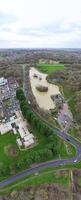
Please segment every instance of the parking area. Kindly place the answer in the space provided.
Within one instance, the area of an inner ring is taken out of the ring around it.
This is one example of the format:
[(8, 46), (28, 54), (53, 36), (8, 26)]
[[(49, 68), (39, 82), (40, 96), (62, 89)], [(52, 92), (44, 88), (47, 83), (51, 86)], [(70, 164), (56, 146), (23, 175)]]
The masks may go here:
[(58, 113), (58, 120), (59, 124), (66, 130), (66, 133), (72, 124), (72, 122), (73, 118), (71, 113), (68, 107), (67, 103), (64, 103), (62, 107), (63, 108), (59, 110), (61, 111)]
[(1, 104), (0, 108), (0, 112), (4, 114), (0, 115), (0, 120), (4, 122), (4, 121), (8, 121), (10, 117), (12, 117), (14, 113), (14, 110), (19, 110), (19, 104), (16, 98), (16, 90), (18, 87), (18, 83), (17, 83), (15, 78), (13, 77), (9, 77), (5, 83), (3, 85), (3, 82), (1, 86), (0, 84), (0, 106)]

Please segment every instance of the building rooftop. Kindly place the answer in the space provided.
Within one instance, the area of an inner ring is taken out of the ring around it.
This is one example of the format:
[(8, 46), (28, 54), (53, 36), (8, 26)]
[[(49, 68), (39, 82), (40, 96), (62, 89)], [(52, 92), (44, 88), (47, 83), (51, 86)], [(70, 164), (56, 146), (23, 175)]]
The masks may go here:
[(0, 80), (0, 86), (2, 86), (6, 84), (7, 84), (7, 79), (6, 79), (3, 77), (1, 77)]
[[(26, 121), (24, 121), (22, 116), (21, 113), (22, 112), (17, 112), (19, 111), (15, 112), (15, 114), (17, 113), (16, 117), (18, 118), (14, 118), (14, 116), (10, 118), (10, 121), (5, 123), (0, 124), (0, 131), (1, 135), (2, 135), (10, 131), (14, 131), (12, 132), (16, 135), (18, 132), (20, 136), (20, 138), (17, 138), (17, 142), (20, 147), (23, 143), (25, 148), (30, 146), (30, 145), (34, 144), (34, 135), (31, 133), (29, 131), (27, 127)], [(18, 130), (15, 128), (18, 127)]]
[(17, 140), (18, 145), (21, 146), (22, 146), (22, 143), (19, 137)]

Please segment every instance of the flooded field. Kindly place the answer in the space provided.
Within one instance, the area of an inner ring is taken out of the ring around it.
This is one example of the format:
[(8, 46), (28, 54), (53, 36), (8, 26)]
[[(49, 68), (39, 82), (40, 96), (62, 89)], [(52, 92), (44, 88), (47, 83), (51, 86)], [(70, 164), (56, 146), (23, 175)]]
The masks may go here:
[[(31, 68), (30, 71), (30, 75), (29, 73), (30, 77), (31, 87), (34, 95), (39, 106), (44, 109), (47, 110), (52, 109), (56, 106), (55, 105), (51, 98), (51, 95), (58, 94), (60, 93), (59, 88), (58, 86), (48, 83), (46, 79), (47, 74), (44, 74), (40, 72), (36, 69), (35, 68)], [(43, 86), (48, 87), (48, 91), (46, 92), (40, 92), (35, 88), (39, 85)]]

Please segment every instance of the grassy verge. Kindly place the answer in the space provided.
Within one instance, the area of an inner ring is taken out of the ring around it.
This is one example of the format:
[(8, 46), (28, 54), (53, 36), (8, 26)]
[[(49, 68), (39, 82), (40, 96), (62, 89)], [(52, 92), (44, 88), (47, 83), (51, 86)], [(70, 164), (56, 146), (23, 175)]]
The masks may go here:
[(75, 127), (71, 127), (73, 128), (69, 129), (68, 133), (73, 137), (75, 138), (73, 139), (75, 139), (80, 143), (81, 143), (81, 139), (77, 134), (76, 128)]
[(75, 103), (73, 97), (68, 103), (68, 104), (73, 115), (73, 118), (76, 119), (77, 113), (75, 107)]
[(64, 170), (59, 171), (59, 170), (57, 171), (52, 168), (47, 169), (49, 170), (45, 170), (41, 172), (41, 170), (39, 173), (35, 174), (32, 175), (24, 178), (8, 186), (3, 188), (4, 189), (0, 189), (0, 194), (4, 194), (12, 192), (14, 190), (19, 190), (25, 187), (32, 186), (32, 187), (35, 186), (40, 186), (42, 184), (47, 183), (45, 184), (49, 183), (48, 184), (56, 183), (56, 184), (64, 186), (65, 188), (69, 186), (69, 170), (67, 170), (67, 173), (63, 174), (60, 173)]
[(66, 142), (63, 142), (61, 139), (60, 144), (60, 154), (59, 155), (61, 159), (71, 158), (76, 155), (76, 151), (74, 147)]
[[(75, 127), (74, 127), (70, 129), (68, 133), (74, 137), (75, 139), (76, 135), (76, 131)], [(79, 139), (78, 137), (77, 139)]]

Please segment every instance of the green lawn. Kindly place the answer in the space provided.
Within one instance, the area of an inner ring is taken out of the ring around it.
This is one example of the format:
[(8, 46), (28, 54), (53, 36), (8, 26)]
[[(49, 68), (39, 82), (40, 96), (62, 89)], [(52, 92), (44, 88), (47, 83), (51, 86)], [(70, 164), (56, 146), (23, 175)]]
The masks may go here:
[(74, 147), (68, 143), (66, 142), (62, 142), (64, 141), (60, 140), (60, 157), (63, 159), (68, 158), (72, 158), (75, 154), (76, 156), (76, 151)]
[(6, 134), (1, 136), (0, 134), (0, 167), (2, 162), (3, 163), (4, 163), (5, 166), (7, 162), (8, 165), (11, 161), (11, 159), (13, 163), (13, 159), (9, 156), (8, 157), (5, 151), (5, 147), (7, 147), (7, 146), (12, 144), (13, 147), (17, 149), (18, 152), (18, 149), (16, 143), (16, 136), (12, 133), (8, 133)]
[(38, 70), (44, 73), (48, 73), (49, 74), (56, 71), (61, 71), (65, 69), (64, 64), (47, 64), (37, 63), (36, 66)]
[(72, 136), (80, 143), (81, 143), (81, 139), (77, 133), (77, 131), (75, 127), (71, 127), (73, 128), (69, 129), (68, 133)]
[(77, 116), (77, 112), (76, 111), (74, 99), (71, 99), (68, 103), (68, 104), (73, 115), (73, 117), (75, 120)]
[(68, 175), (66, 176), (62, 176), (64, 175), (57, 176), (56, 172), (55, 172), (51, 170), (51, 171), (40, 173), (32, 178), (32, 177), (28, 180), (27, 181), (25, 185), (28, 186), (36, 186), (46, 183), (53, 184), (51, 183), (56, 183), (60, 185), (64, 185), (62, 186), (67, 187), (69, 186), (69, 176)]
[[(68, 133), (74, 137), (75, 137), (76, 139), (77, 135), (75, 127), (72, 127), (69, 131)], [(78, 138), (77, 137), (77, 139), (78, 139)]]

